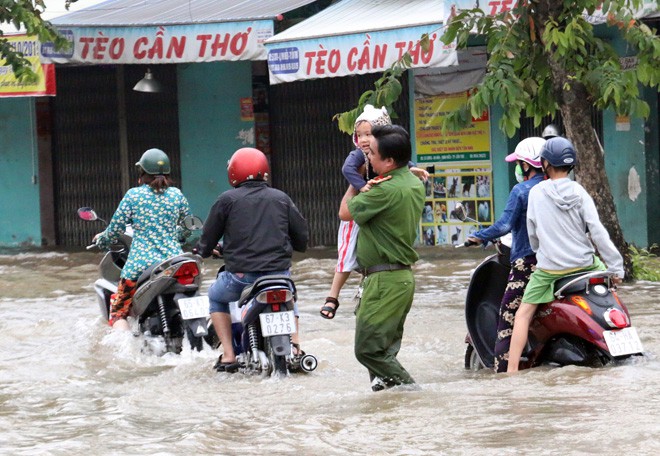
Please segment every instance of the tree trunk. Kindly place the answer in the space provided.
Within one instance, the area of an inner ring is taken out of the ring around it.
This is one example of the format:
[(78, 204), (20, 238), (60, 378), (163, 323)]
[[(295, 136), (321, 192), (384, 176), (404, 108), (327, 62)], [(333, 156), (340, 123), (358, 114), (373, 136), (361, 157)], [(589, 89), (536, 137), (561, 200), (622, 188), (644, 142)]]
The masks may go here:
[[(577, 152), (578, 164), (575, 169), (576, 180), (580, 183), (593, 198), (601, 220), (608, 232), (612, 241), (623, 257), (626, 281), (633, 279), (632, 261), (627, 244), (622, 233), (608, 179), (605, 170), (604, 155), (595, 130), (591, 124), (591, 110), (592, 106), (585, 85), (570, 79), (559, 63), (551, 62), (554, 86), (560, 91), (558, 99), (567, 136), (572, 142)], [(567, 91), (564, 87), (571, 87)]]
[[(596, 132), (591, 124), (591, 111), (593, 101), (584, 84), (572, 79), (561, 63), (562, 57), (558, 55), (546, 54), (548, 64), (551, 70), (554, 94), (561, 111), (567, 137), (572, 141), (577, 153), (578, 164), (575, 169), (576, 179), (593, 198), (601, 221), (608, 232), (612, 241), (623, 257), (624, 263), (625, 279), (629, 281), (633, 279), (632, 260), (618, 218), (605, 168), (604, 157)], [(535, 19), (539, 27), (539, 37), (543, 37), (543, 30), (548, 20), (558, 18), (565, 4), (554, 0), (541, 0), (536, 6)]]

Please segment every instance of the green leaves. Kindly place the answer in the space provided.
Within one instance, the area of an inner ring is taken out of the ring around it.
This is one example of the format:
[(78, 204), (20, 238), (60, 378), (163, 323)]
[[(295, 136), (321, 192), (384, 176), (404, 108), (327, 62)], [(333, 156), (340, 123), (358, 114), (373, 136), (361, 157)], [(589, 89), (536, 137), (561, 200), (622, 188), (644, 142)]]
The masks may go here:
[[(533, 118), (536, 126), (544, 116), (554, 115), (559, 103), (571, 99), (572, 84), (581, 84), (587, 88), (589, 97), (599, 109), (613, 108), (618, 114), (647, 116), (650, 111), (647, 103), (640, 99), (639, 84), (655, 87), (660, 83), (660, 40), (649, 27), (634, 20), (630, 9), (643, 5), (641, 0), (613, 0), (609, 1), (584, 0), (556, 2), (519, 2), (510, 13), (487, 18), (478, 10), (460, 13), (447, 28), (441, 40), (446, 43), (456, 38), (461, 48), (460, 36), (471, 31), (486, 36), (489, 54), (487, 75), (467, 101), (466, 111), (474, 114), (497, 103), (505, 110), (498, 127), (510, 137), (517, 131), (521, 114)], [(619, 33), (629, 44), (628, 52), (637, 57), (637, 64), (623, 72), (616, 50), (610, 45), (612, 33)], [(580, 12), (594, 13), (600, 4), (611, 28), (605, 33), (595, 34), (593, 27)], [(462, 121), (467, 121), (462, 108), (448, 117), (443, 127), (463, 127)]]
[[(490, 106), (500, 105), (504, 111), (499, 127), (510, 137), (516, 133), (521, 115), (533, 117), (535, 125), (539, 125), (543, 117), (554, 115), (565, 93), (575, 83), (586, 87), (589, 98), (600, 109), (613, 108), (618, 114), (648, 117), (650, 107), (640, 98), (639, 84), (656, 88), (660, 83), (660, 38), (646, 25), (634, 20), (631, 11), (642, 6), (643, 0), (603, 0), (558, 1), (544, 0), (517, 3), (511, 11), (490, 17), (478, 8), (459, 12), (445, 28), (440, 39), (445, 45), (456, 41), (458, 49), (467, 47), (468, 39), (475, 34), (485, 37), (488, 53), (487, 74), (468, 99), (466, 105), (445, 117), (443, 128), (461, 129)], [(411, 65), (409, 54), (403, 57), (375, 83), (375, 90), (364, 93), (356, 109), (335, 116), (342, 131), (352, 134), (354, 121), (366, 103), (390, 108), (401, 94), (400, 75)], [(611, 45), (611, 34), (618, 34), (628, 43), (627, 54), (635, 57), (637, 62), (632, 68), (622, 70), (617, 51)], [(599, 6), (608, 19), (608, 30), (597, 33), (581, 12), (595, 13)], [(427, 44), (430, 37), (424, 35), (421, 42)]]
[[(45, 8), (44, 0), (0, 0), (0, 23), (13, 24), (17, 29), (24, 28), (28, 36), (37, 36), (40, 42), (53, 41), (57, 49), (62, 49), (70, 44), (65, 40), (49, 22), (45, 22), (41, 17), (41, 13)], [(0, 32), (0, 60), (4, 59), (4, 64), (11, 66), (15, 76), (20, 81), (34, 84), (38, 79), (37, 74), (32, 70), (30, 62), (26, 59), (9, 44), (6, 38), (2, 38), (2, 32)], [(67, 7), (72, 3), (78, 0), (68, 0)]]

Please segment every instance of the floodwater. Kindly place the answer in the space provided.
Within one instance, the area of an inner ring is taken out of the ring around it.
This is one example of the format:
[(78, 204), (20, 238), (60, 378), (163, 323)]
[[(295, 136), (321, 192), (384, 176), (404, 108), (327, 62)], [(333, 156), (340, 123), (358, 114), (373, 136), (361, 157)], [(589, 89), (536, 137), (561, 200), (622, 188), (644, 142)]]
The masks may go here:
[[(464, 370), (465, 330), (463, 304), (469, 273), (486, 253), (475, 249), (458, 257), (453, 250), (425, 250), (416, 267), (417, 289), (399, 358), (420, 385), (416, 391), (396, 389), (375, 393), (370, 391), (367, 371), (354, 359), (352, 346), (354, 325), (352, 296), (357, 286), (357, 277), (352, 277), (340, 296), (341, 306), (334, 321), (322, 320), (317, 313), (332, 279), (334, 264), (331, 251), (315, 251), (296, 260), (292, 271), (299, 290), (303, 349), (319, 358), (319, 366), (314, 373), (267, 379), (215, 372), (211, 368), (218, 354), (210, 349), (158, 357), (141, 353), (141, 340), (129, 334), (112, 331), (101, 321), (92, 288), (100, 253), (56, 251), (0, 254), (0, 453), (10, 455), (197, 455), (208, 454), (233, 455), (580, 455), (655, 455), (660, 453), (660, 363), (656, 354), (660, 351), (660, 284), (644, 282), (622, 286), (619, 294), (628, 307), (648, 356), (599, 369), (573, 367), (559, 368), (542, 367), (511, 376)], [(220, 263), (216, 260), (207, 261), (204, 293)]]

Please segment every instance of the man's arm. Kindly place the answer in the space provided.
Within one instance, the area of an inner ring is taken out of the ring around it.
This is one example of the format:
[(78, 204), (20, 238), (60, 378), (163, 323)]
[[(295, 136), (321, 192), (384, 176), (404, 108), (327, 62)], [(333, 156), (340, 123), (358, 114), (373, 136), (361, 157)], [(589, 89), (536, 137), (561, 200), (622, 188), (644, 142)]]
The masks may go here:
[(299, 252), (305, 252), (307, 247), (309, 235), (308, 226), (307, 222), (292, 201), (289, 207), (289, 235), (293, 249)]
[(353, 186), (349, 186), (341, 202), (339, 212), (339, 218), (343, 221), (352, 221), (353, 219), (348, 207), (348, 203), (352, 198), (358, 194), (358, 192)]
[(202, 234), (195, 247), (198, 253), (204, 258), (210, 256), (224, 232), (224, 214), (221, 200), (219, 198), (211, 208), (204, 224)]

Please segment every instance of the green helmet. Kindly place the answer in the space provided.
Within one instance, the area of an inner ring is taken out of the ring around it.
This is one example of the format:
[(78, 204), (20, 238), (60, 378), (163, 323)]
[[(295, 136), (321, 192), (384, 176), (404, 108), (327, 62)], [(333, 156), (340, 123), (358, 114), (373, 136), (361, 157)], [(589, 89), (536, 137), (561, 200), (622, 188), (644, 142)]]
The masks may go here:
[(170, 174), (170, 160), (166, 153), (159, 149), (153, 148), (144, 152), (141, 158), (136, 164), (136, 166), (147, 174), (151, 175)]

